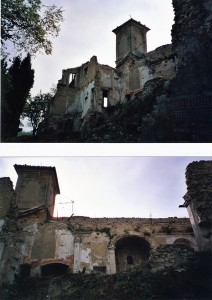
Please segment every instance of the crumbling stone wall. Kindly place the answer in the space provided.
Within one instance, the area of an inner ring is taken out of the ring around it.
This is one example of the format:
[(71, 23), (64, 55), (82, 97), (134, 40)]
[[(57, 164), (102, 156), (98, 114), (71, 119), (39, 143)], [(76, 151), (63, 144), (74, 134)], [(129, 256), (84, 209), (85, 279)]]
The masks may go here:
[(177, 76), (171, 81), (170, 90), (171, 101), (172, 103), (171, 108), (174, 131), (177, 138), (182, 140), (207, 141), (211, 141), (212, 133), (212, 84), (212, 70), (210, 66), (212, 57), (212, 33), (211, 29), (212, 21), (212, 0), (206, 0), (202, 1), (198, 0), (172, 0), (175, 16), (175, 22), (172, 28), (172, 40), (173, 48), (176, 53), (178, 62), (178, 67)]
[(154, 78), (159, 77), (161, 77), (167, 80), (170, 80), (176, 76), (177, 63), (175, 50), (174, 52), (172, 45), (173, 44), (168, 44), (159, 47), (152, 51), (147, 53), (146, 55), (145, 62), (148, 67), (152, 70), (154, 77)]
[[(155, 249), (160, 245), (173, 245), (177, 243), (177, 241), (182, 241), (191, 247), (191, 248), (196, 250), (197, 248), (193, 235), (190, 223), (188, 219), (169, 218), (165, 219), (122, 218), (100, 218), (78, 217), (77, 216), (71, 218), (68, 222), (68, 226), (73, 235), (79, 239), (78, 246), (78, 253), (75, 253), (79, 259), (76, 271), (86, 269), (87, 273), (99, 268), (105, 268), (105, 272), (110, 274), (125, 270), (129, 268), (133, 268), (142, 262), (148, 260), (148, 247)], [(128, 265), (127, 260), (131, 255), (133, 263)], [(130, 247), (132, 243), (127, 243), (130, 239), (133, 243), (134, 247)], [(138, 252), (136, 247), (141, 247), (143, 250)], [(145, 252), (142, 246), (145, 245)]]
[[(8, 219), (7, 227), (5, 227), (4, 233), (7, 237), (7, 246), (4, 250), (4, 254), (2, 262), (4, 266), (2, 270), (5, 282), (13, 282), (15, 275), (18, 279), (26, 267), (29, 271), (27, 276), (34, 277), (42, 277), (42, 267), (54, 264), (61, 264), (66, 265), (71, 272), (78, 272), (83, 270), (87, 273), (94, 272), (103, 272), (109, 274), (113, 274), (126, 268), (126, 264), (127, 256), (132, 256), (133, 262), (130, 268), (140, 264), (139, 262), (148, 260), (148, 256), (145, 251), (140, 254), (136, 249), (137, 245), (148, 245), (154, 249), (161, 245), (174, 244), (178, 239), (183, 239), (195, 249), (196, 247), (188, 218), (180, 219), (175, 218), (159, 219), (125, 218), (101, 218), (73, 217), (69, 220), (66, 218), (62, 218), (53, 220), (49, 219), (49, 215), (47, 210), (44, 206), (20, 211), (16, 214), (16, 218)], [(128, 246), (127, 242), (130, 238), (135, 242), (133, 248)], [(119, 261), (118, 270), (117, 267), (117, 256)], [(120, 251), (116, 252), (116, 247)]]
[(2, 227), (0, 229), (0, 283), (6, 282), (7, 283), (12, 283), (14, 279), (14, 274), (18, 269), (20, 264), (20, 260), (21, 244), (17, 223), (17, 208), (12, 202), (10, 207), (1, 223)]
[(194, 249), (188, 247), (188, 246), (181, 244), (177, 244), (179, 245), (162, 245), (152, 250), (148, 264), (152, 271), (156, 271), (172, 267), (173, 268), (180, 269), (180, 266), (188, 262), (192, 262), (195, 258), (195, 254)]
[[(116, 70), (110, 66), (104, 65), (99, 64), (95, 55), (89, 60), (91, 61), (85, 63), (80, 67), (63, 70), (62, 79), (58, 83), (58, 88), (53, 102), (50, 109), (50, 115), (72, 114), (77, 112), (80, 113), (81, 118), (84, 118), (86, 114), (90, 111), (97, 111), (101, 112), (103, 109), (103, 98), (104, 96), (108, 98), (108, 105), (114, 105), (120, 101), (119, 89), (119, 85), (117, 82), (117, 77)], [(71, 82), (70, 80), (70, 76), (72, 76)]]
[[(16, 262), (17, 257), (14, 252), (14, 259), (10, 258), (8, 259), (5, 255), (5, 250), (12, 254), (13, 250), (13, 244), (11, 238), (13, 232), (16, 232), (15, 215), (15, 210), (14, 208), (16, 195), (14, 190), (12, 181), (7, 177), (3, 177), (5, 178), (0, 178), (0, 283), (6, 276), (6, 280), (11, 280), (11, 268), (15, 268), (17, 261)], [(8, 260), (10, 260), (9, 262), (8, 264)]]
[(172, 44), (168, 44), (157, 48), (153, 51), (147, 53), (140, 58), (136, 58), (130, 54), (125, 58), (121, 64), (117, 66), (117, 70), (119, 74), (120, 78), (120, 83), (121, 103), (123, 103), (130, 99), (132, 100), (136, 94), (141, 92), (146, 82), (150, 80), (154, 79), (158, 77), (162, 78), (166, 80), (170, 80), (175, 77), (176, 73), (176, 62), (175, 53), (172, 48)]
[(4, 219), (6, 216), (7, 212), (8, 212), (11, 205), (15, 203), (15, 193), (13, 188), (13, 184), (9, 177), (3, 177), (5, 178), (0, 178), (0, 219)]
[(184, 206), (186, 206), (188, 211), (191, 222), (198, 245), (200, 251), (212, 251), (212, 161), (201, 161), (189, 164), (186, 170), (186, 176), (187, 192), (184, 197), (185, 201)]
[[(208, 89), (211, 91), (211, 69), (207, 63), (210, 63), (212, 51), (211, 41), (212, 35), (211, 29), (212, 13), (212, 6), (211, 0), (206, 0), (202, 1), (196, 0), (173, 0), (172, 2), (175, 14), (174, 22), (175, 22), (172, 28), (172, 41), (173, 47), (177, 54), (178, 62), (178, 67), (182, 74), (178, 74), (178, 77), (185, 76), (186, 81), (180, 91), (174, 90), (174, 92), (185, 95), (186, 91), (190, 96), (191, 93), (198, 94)], [(188, 72), (190, 67), (194, 72)], [(200, 75), (202, 78), (200, 81)]]

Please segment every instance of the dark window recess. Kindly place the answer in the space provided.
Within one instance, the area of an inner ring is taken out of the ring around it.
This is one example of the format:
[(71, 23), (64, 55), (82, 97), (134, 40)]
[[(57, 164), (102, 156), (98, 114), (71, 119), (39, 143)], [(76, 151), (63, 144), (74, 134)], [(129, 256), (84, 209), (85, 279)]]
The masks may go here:
[(41, 267), (41, 276), (43, 277), (54, 276), (58, 276), (62, 275), (66, 273), (68, 269), (68, 266), (64, 264), (58, 263), (53, 263), (49, 264), (46, 265), (42, 266)]
[(95, 266), (94, 265), (93, 270), (97, 272), (106, 273), (106, 266)]
[(88, 72), (88, 67), (85, 67), (84, 70), (84, 76), (86, 76)]
[(130, 94), (126, 94), (126, 96), (125, 96), (127, 101), (130, 101)]
[(129, 265), (133, 265), (133, 257), (131, 256), (127, 256), (127, 264)]
[(20, 277), (25, 278), (30, 277), (31, 267), (31, 265), (27, 264), (22, 264), (21, 266), (20, 264), (20, 269), (19, 273)]
[(69, 85), (69, 87), (70, 87), (74, 88), (75, 86), (75, 82), (73, 78)]
[(108, 90), (103, 90), (103, 98), (108, 98)]

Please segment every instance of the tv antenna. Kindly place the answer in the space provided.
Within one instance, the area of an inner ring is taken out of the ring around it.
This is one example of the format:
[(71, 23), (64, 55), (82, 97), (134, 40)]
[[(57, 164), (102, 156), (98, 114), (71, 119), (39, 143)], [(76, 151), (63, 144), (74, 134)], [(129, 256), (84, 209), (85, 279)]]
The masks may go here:
[(61, 204), (64, 209), (63, 205), (65, 204), (70, 204), (71, 202), (72, 206), (72, 215), (73, 213), (73, 206), (74, 202), (72, 199), (71, 201), (65, 202), (59, 202), (59, 204), (60, 206)]

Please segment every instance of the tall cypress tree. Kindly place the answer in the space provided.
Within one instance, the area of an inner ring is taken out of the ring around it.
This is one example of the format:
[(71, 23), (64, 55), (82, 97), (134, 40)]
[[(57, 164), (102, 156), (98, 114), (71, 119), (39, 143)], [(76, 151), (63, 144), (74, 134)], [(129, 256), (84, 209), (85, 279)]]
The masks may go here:
[(20, 57), (16, 57), (13, 62), (13, 63), (9, 69), (7, 76), (10, 78), (10, 86), (8, 90), (4, 94), (4, 99), (2, 99), (2, 140), (13, 137), (16, 137), (19, 130), (19, 126), (20, 122), (19, 120), (24, 108), (27, 98), (32, 87), (34, 82), (34, 71), (31, 66), (31, 58), (29, 53), (21, 62)]

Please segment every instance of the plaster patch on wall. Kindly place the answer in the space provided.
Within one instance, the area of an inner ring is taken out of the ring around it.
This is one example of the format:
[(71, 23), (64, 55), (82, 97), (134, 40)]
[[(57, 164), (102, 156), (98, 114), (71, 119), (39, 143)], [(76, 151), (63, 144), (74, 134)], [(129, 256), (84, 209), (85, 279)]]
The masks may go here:
[(93, 81), (89, 83), (88, 86), (87, 85), (81, 93), (80, 96), (80, 100), (82, 108), (83, 108), (82, 117), (83, 118), (86, 114), (91, 106), (92, 89), (94, 88), (95, 82), (96, 81)]
[(81, 253), (80, 254), (81, 258), (81, 262), (84, 263), (89, 263), (87, 264), (91, 263), (90, 252), (91, 254), (91, 249), (87, 248), (85, 249), (81, 249)]
[(63, 230), (57, 230), (55, 231), (56, 241), (56, 250), (55, 257), (61, 259), (65, 259), (69, 256), (74, 255), (74, 238), (71, 232), (70, 232), (65, 229), (61, 229)]

